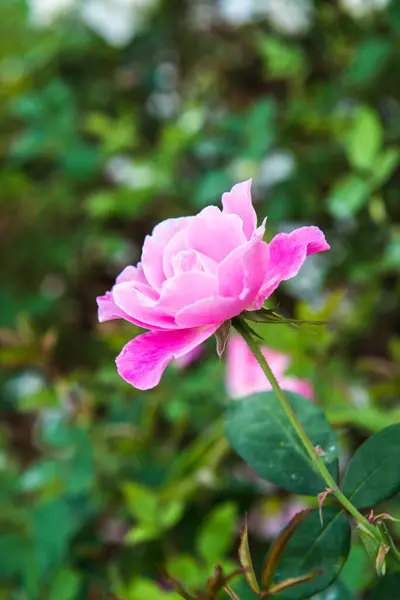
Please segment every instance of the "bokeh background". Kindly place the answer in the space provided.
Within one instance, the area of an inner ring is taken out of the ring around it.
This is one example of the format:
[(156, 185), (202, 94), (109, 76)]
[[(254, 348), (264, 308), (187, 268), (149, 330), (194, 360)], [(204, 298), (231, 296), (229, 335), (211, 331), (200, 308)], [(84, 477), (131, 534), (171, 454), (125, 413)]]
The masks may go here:
[[(230, 450), (221, 432), (221, 413), (227, 400), (224, 363), (217, 360), (212, 339), (200, 358), (185, 369), (170, 367), (155, 391), (138, 392), (118, 378), (113, 359), (137, 330), (122, 321), (97, 325), (95, 297), (109, 288), (124, 265), (137, 263), (144, 235), (162, 218), (196, 213), (236, 182), (253, 176), (253, 196), (260, 219), (268, 215), (267, 237), (309, 223), (323, 228), (333, 250), (310, 258), (297, 278), (281, 287), (274, 300), (283, 314), (330, 321), (329, 327), (296, 329), (276, 324), (262, 329), (268, 345), (291, 356), (291, 374), (313, 381), (317, 398), (340, 435), (343, 461), (371, 433), (400, 419), (400, 197), (399, 190), (400, 138), (400, 2), (384, 0), (0, 0), (0, 242), (1, 246), (0, 337), (1, 387), (0, 600), (103, 600), (110, 591), (127, 600), (174, 600), (158, 568), (162, 566), (193, 589), (202, 588), (216, 561), (234, 569), (240, 524), (247, 511), (254, 554), (262, 560), (270, 540), (300, 504), (255, 477)], [(363, 550), (356, 543), (340, 581), (353, 595), (372, 584), (374, 577)], [(399, 516), (400, 507), (394, 502), (384, 508)]]

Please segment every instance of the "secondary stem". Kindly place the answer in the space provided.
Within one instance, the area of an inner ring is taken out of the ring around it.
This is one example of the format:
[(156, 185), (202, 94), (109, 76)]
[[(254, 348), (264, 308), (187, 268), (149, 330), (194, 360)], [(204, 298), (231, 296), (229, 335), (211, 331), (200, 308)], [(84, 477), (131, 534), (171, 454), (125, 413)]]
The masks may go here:
[(247, 344), (260, 365), (268, 380), (292, 426), (294, 428), (310, 458), (314, 468), (321, 476), (324, 480), (328, 488), (332, 489), (333, 493), (344, 508), (360, 523), (377, 538), (378, 536), (376, 529), (351, 503), (342, 492), (314, 447), (311, 441), (300, 422), (298, 420), (290, 404), (268, 364), (252, 334), (251, 330), (246, 323), (240, 320), (235, 320), (234, 325), (238, 332), (243, 338)]

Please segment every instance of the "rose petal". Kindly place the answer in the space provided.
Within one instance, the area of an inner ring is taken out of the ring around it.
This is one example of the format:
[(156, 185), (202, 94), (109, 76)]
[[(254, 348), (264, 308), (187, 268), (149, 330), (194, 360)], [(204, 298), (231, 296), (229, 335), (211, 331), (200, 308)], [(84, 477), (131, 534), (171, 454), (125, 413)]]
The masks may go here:
[(146, 328), (146, 325), (140, 321), (132, 318), (128, 315), (115, 304), (112, 293), (113, 292), (107, 291), (105, 295), (97, 297), (98, 311), (98, 318), (100, 323), (116, 319), (124, 319), (140, 327)]
[(126, 345), (116, 360), (119, 375), (134, 387), (143, 390), (151, 389), (158, 384), (166, 367), (171, 360), (179, 357), (191, 351), (214, 333), (217, 327), (210, 328), (184, 329), (176, 331), (150, 332), (145, 333), (135, 338)]
[[(254, 243), (248, 243), (244, 247), (233, 252), (231, 256), (220, 264), (218, 270), (218, 280), (219, 290), (215, 297), (197, 301), (179, 311), (176, 315), (176, 323), (183, 327), (193, 327), (215, 323), (220, 323), (236, 316), (249, 307), (254, 301), (258, 294), (263, 281), (266, 267), (268, 263), (268, 245), (257, 239)], [(231, 294), (227, 296), (221, 294)]]
[(117, 276), (116, 280), (116, 284), (121, 283), (128, 281), (136, 281), (146, 285), (150, 285), (149, 284), (144, 274), (143, 268), (140, 262), (136, 267), (131, 265), (124, 268), (122, 272)]
[(255, 230), (257, 222), (257, 216), (252, 204), (251, 189), (252, 179), (237, 184), (232, 188), (230, 192), (224, 193), (222, 197), (223, 213), (226, 214), (236, 214), (241, 218), (243, 226), (243, 231), (246, 238), (250, 240)]
[(268, 245), (259, 238), (255, 238), (250, 242), (235, 249), (218, 267), (217, 273), (219, 288), (219, 293), (221, 296), (247, 298), (254, 296), (258, 293), (264, 281), (269, 257), (269, 252)]
[(162, 285), (166, 278), (163, 267), (163, 257), (166, 246), (177, 233), (186, 228), (192, 219), (191, 217), (181, 217), (183, 218), (169, 219), (162, 222), (155, 227), (151, 236), (146, 236), (143, 247), (142, 254), (142, 264), (144, 273), (149, 284), (157, 290), (160, 290)]
[(307, 256), (314, 253), (330, 250), (330, 247), (325, 238), (324, 234), (318, 227), (312, 226), (298, 228), (288, 235), (298, 244), (306, 246), (306, 252)]
[(187, 247), (197, 251), (211, 258), (218, 263), (222, 261), (229, 253), (237, 247), (246, 243), (246, 239), (242, 230), (242, 221), (237, 215), (231, 214), (223, 214), (216, 206), (208, 206), (199, 213), (193, 220), (189, 226), (187, 232)]
[(165, 247), (163, 253), (163, 270), (167, 278), (174, 276), (174, 260), (177, 254), (182, 251), (188, 250), (187, 243), (187, 228), (185, 228), (180, 231), (174, 235)]
[(269, 263), (266, 273), (265, 281), (258, 299), (257, 308), (261, 306), (265, 299), (269, 297), (282, 281), (287, 280), (297, 275), (307, 256), (314, 253), (329, 250), (330, 247), (326, 241), (323, 232), (316, 227), (302, 227), (289, 234), (281, 233), (277, 234), (272, 240), (269, 245), (270, 256)]
[(141, 322), (145, 328), (152, 329), (156, 329), (160, 328), (167, 329), (175, 329), (176, 325), (173, 317), (161, 309), (158, 303), (158, 299), (154, 299), (144, 294), (136, 288), (136, 283), (126, 282), (114, 286), (112, 293), (115, 304), (125, 313), (129, 316), (129, 320), (136, 320)]
[(199, 300), (206, 298), (213, 297), (217, 294), (218, 284), (217, 279), (215, 276), (199, 271), (188, 271), (180, 274), (166, 281), (164, 284), (160, 300), (158, 306), (166, 313), (175, 315), (177, 311), (190, 305)]

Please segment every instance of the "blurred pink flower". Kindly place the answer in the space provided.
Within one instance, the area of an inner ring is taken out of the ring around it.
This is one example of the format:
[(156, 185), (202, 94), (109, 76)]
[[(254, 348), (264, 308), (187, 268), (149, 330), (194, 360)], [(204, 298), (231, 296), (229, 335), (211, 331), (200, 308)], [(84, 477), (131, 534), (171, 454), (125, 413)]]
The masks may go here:
[(261, 539), (271, 539), (277, 536), (280, 532), (296, 514), (308, 508), (301, 497), (292, 496), (287, 498), (274, 497), (270, 497), (262, 504), (251, 509), (248, 518), (248, 524), (249, 530), (252, 534), (257, 536)]
[[(229, 395), (233, 398), (241, 398), (258, 392), (267, 391), (272, 389), (270, 384), (257, 361), (244, 340), (237, 334), (233, 334), (229, 340), (227, 346), (227, 354), (226, 387)], [(279, 383), (282, 389), (295, 392), (309, 399), (313, 399), (313, 390), (311, 382), (284, 375), (289, 366), (290, 360), (288, 356), (266, 347), (262, 347), (262, 352)]]
[(156, 386), (169, 362), (188, 353), (213, 334), (223, 322), (239, 314), (244, 310), (258, 310), (281, 283), (297, 274), (308, 255), (329, 249), (323, 233), (316, 227), (302, 227), (289, 234), (280, 233), (268, 244), (263, 241), (265, 220), (258, 229), (250, 192), (251, 180), (238, 184), (222, 197), (223, 211), (215, 206), (208, 206), (195, 216), (170, 219), (161, 222), (145, 240), (140, 264), (126, 267), (118, 277), (112, 290), (97, 299), (100, 322), (121, 318), (151, 331), (138, 336), (126, 345), (116, 360), (119, 375), (135, 387), (144, 390)]
[(179, 369), (183, 369), (190, 365), (193, 362), (197, 360), (202, 353), (204, 348), (200, 345), (194, 348), (187, 353), (181, 356), (174, 359), (174, 366)]

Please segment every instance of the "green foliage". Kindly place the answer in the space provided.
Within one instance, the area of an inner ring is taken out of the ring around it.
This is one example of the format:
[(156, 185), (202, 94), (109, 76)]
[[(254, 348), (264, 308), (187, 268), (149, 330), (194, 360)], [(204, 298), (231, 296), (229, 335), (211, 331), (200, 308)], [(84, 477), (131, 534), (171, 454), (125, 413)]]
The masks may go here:
[[(270, 392), (265, 394), (257, 394), (251, 397), (238, 400), (230, 404), (227, 410), (225, 421), (226, 434), (232, 446), (260, 476), (291, 492), (307, 495), (315, 495), (324, 489), (324, 482), (314, 470), (310, 459), (274, 393)], [(288, 392), (287, 396), (297, 417), (315, 446), (320, 446), (324, 451), (323, 460), (334, 478), (338, 478), (338, 466), (337, 449), (335, 436), (320, 409), (301, 396)]]
[(354, 600), (354, 598), (344, 585), (339, 582), (328, 588), (323, 592), (312, 597), (312, 600)]
[(398, 593), (400, 580), (400, 573), (394, 573), (380, 580), (368, 594), (368, 600), (391, 600), (395, 598)]
[(400, 424), (395, 424), (377, 433), (370, 438), (357, 450), (348, 467), (343, 482), (343, 491), (356, 507), (361, 508), (375, 505), (396, 495), (400, 490), (400, 474), (396, 466), (400, 458)]
[(234, 532), (234, 527), (237, 520), (237, 511), (236, 506), (232, 503), (227, 503), (221, 506), (217, 506), (207, 517), (206, 521), (203, 523), (197, 539), (196, 545), (198, 554), (208, 564), (212, 565), (221, 562), (232, 544), (232, 535)]
[(290, 577), (302, 576), (313, 571), (321, 572), (312, 582), (305, 583), (282, 592), (279, 596), (288, 600), (299, 600), (307, 598), (311, 595), (323, 590), (337, 578), (347, 558), (350, 547), (350, 529), (346, 515), (339, 510), (330, 508), (323, 508), (323, 523), (322, 528), (318, 511), (311, 512), (299, 525), (286, 546), (275, 574), (276, 583)]

